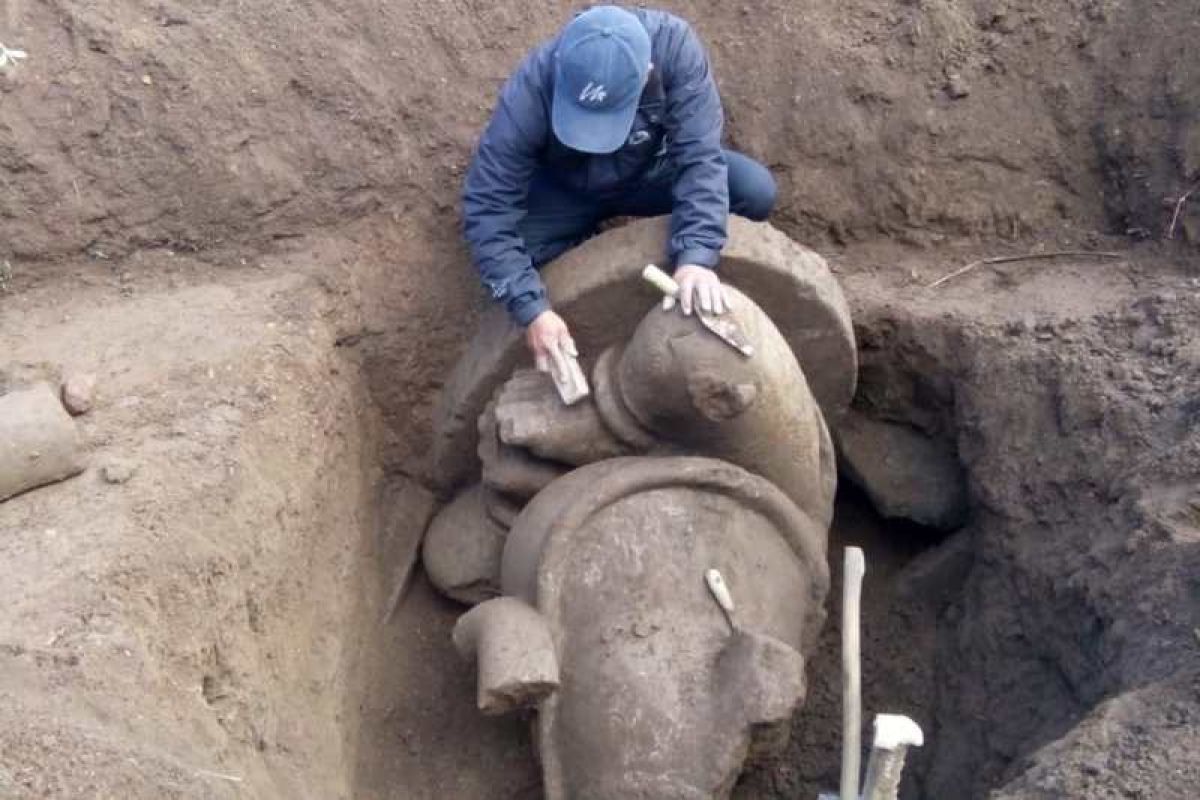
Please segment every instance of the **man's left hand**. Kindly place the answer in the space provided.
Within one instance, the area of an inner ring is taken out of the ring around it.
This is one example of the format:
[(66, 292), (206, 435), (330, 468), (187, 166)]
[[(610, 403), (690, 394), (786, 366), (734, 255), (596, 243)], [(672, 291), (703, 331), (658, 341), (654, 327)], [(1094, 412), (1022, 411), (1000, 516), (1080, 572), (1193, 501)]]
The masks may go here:
[[(691, 314), (695, 309), (706, 313), (721, 314), (728, 310), (729, 304), (724, 288), (714, 270), (702, 266), (685, 264), (676, 268), (673, 276), (680, 288), (678, 299), (684, 314)], [(668, 297), (664, 299), (663, 309), (669, 310), (675, 306), (675, 298)]]

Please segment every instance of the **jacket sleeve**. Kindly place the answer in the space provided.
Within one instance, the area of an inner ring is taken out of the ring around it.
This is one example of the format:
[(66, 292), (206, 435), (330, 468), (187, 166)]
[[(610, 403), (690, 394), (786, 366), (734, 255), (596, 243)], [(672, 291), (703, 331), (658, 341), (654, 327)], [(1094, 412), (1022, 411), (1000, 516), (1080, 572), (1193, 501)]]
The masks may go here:
[(663, 78), (666, 97), (666, 122), (669, 145), (668, 155), (677, 167), (677, 176), (673, 188), (673, 205), (669, 250), (675, 265), (692, 264), (715, 268), (726, 241), (726, 229), (729, 203), (727, 169), (721, 145), (723, 114), (720, 98), (710, 70), (707, 56), (697, 36), (687, 23), (675, 17), (677, 28), (671, 50), (665, 60)]
[(480, 140), (466, 178), (463, 197), (464, 233), (483, 283), (494, 299), (503, 303), (512, 318), (520, 325), (526, 325), (549, 306), (546, 289), (532, 263), (518, 228), (525, 215), (530, 180), (536, 168), (538, 155), (546, 139), (549, 126), (539, 73), (544, 47), (531, 53), (503, 87), (495, 110)]

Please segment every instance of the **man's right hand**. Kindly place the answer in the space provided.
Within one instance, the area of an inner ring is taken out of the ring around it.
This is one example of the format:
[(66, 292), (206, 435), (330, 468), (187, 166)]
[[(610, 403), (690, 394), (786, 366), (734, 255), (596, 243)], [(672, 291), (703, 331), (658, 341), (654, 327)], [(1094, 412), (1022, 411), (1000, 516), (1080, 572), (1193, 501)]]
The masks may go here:
[[(564, 354), (577, 357), (578, 353), (570, 332), (564, 320), (551, 309), (541, 312), (527, 327), (525, 336), (527, 344), (534, 357), (535, 365), (539, 371), (549, 372), (553, 363), (562, 358)], [(565, 374), (563, 365), (556, 366), (561, 374)]]

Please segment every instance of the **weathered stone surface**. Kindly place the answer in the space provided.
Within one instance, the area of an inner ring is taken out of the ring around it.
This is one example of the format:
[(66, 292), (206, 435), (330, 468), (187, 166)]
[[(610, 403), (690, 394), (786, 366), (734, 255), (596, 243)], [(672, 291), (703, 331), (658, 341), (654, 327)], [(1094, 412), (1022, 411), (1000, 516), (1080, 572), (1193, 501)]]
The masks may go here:
[(486, 714), (501, 714), (520, 708), (532, 707), (559, 687), (558, 662), (551, 632), (544, 617), (523, 600), (511, 597), (497, 597), (480, 604), (458, 619), (453, 632), (453, 641), (461, 656), (476, 658), (478, 673), (477, 705)]
[(61, 480), (79, 473), (85, 468), (81, 445), (75, 424), (64, 408), (56, 392), (47, 384), (38, 384), (30, 388), (13, 391), (0, 397), (0, 501), (34, 487)]
[[(766, 756), (785, 739), (791, 715), (804, 694), (803, 665), (822, 624), (829, 578), (825, 557), (825, 531), (769, 481), (720, 460), (684, 457), (610, 459), (572, 471), (535, 497), (516, 521), (503, 554), (504, 592), (536, 605), (553, 634), (561, 662), (562, 686), (539, 705), (538, 727), (547, 798), (726, 797), (748, 754)], [(721, 571), (736, 603), (738, 628), (734, 633), (705, 587), (704, 572), (713, 567)]]
[(422, 562), (431, 582), (444, 594), (463, 603), (476, 604), (499, 595), (500, 563), (507, 530), (492, 519), (486, 511), (483, 487), (476, 485), (463, 491), (438, 513), (431, 523), (422, 547)]
[[(804, 370), (818, 404), (831, 423), (841, 415), (854, 393), (857, 358), (848, 307), (837, 283), (821, 256), (799, 245), (767, 223), (754, 223), (731, 215), (728, 241), (720, 266), (721, 276), (753, 299), (776, 324)], [(667, 221), (663, 218), (638, 221), (597, 236), (547, 266), (542, 274), (557, 309), (569, 323), (589, 374), (595, 360), (606, 347), (627, 339), (646, 312), (661, 299), (655, 291), (639, 275), (646, 263), (664, 263)], [(431, 477), (443, 489), (459, 485), (478, 472), (474, 457), (477, 418), (500, 384), (529, 359), (520, 331), (497, 306), (483, 315), (478, 332), (449, 379), (436, 407)]]
[(494, 403), (488, 405), (477, 421), (479, 434), (477, 454), (482, 465), (482, 479), (484, 484), (495, 491), (523, 500), (531, 497), (568, 469), (567, 466), (535, 457), (527, 450), (505, 444), (500, 438)]
[(953, 529), (965, 523), (968, 510), (967, 490), (962, 469), (955, 456), (948, 448), (905, 425), (875, 421), (858, 412), (850, 412), (841, 422), (837, 430), (838, 449), (841, 455), (841, 468), (848, 479), (864, 490), (879, 513), (884, 517), (906, 519), (943, 530)]
[(511, 446), (525, 448), (538, 457), (577, 466), (608, 458), (629, 454), (630, 450), (607, 430), (594, 404), (587, 400), (568, 406), (563, 403), (548, 375), (534, 370), (518, 370), (497, 394), (495, 413), (500, 441)]
[(90, 374), (82, 373), (66, 377), (62, 385), (61, 392), (62, 402), (67, 411), (75, 417), (86, 413), (93, 408), (96, 377)]
[(133, 477), (137, 470), (137, 465), (127, 459), (119, 458), (110, 458), (101, 468), (101, 476), (106, 483), (113, 484), (123, 484), (127, 482)]
[(836, 470), (831, 453), (824, 449), (823, 418), (799, 364), (786, 339), (759, 307), (737, 289), (727, 286), (731, 316), (754, 349), (754, 356), (746, 359), (690, 316), (654, 307), (644, 317), (618, 359), (612, 360), (609, 379), (596, 381), (597, 402), (605, 391), (619, 395), (619, 402), (643, 428), (682, 452), (723, 459), (769, 479), (823, 527), (831, 521)]

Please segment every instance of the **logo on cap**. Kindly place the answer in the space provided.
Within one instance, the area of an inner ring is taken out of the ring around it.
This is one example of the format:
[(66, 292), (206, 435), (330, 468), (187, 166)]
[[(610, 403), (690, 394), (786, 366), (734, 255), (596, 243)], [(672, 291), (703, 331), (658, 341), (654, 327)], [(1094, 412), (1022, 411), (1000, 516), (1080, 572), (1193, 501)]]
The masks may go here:
[(578, 98), (580, 103), (587, 103), (600, 104), (606, 99), (607, 93), (604, 85), (589, 81), (582, 91)]

